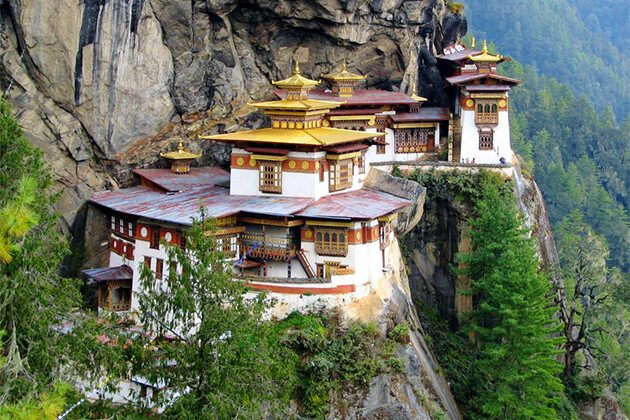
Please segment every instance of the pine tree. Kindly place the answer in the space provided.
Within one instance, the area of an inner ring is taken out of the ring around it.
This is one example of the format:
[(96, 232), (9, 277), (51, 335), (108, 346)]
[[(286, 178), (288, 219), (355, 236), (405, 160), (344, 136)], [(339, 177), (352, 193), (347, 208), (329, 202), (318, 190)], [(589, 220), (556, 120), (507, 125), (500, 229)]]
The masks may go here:
[(159, 347), (162, 359), (156, 361), (154, 352), (144, 356), (141, 366), (135, 366), (154, 381), (165, 381), (171, 389), (181, 391), (184, 395), (169, 411), (173, 416), (194, 412), (197, 417), (227, 418), (242, 417), (257, 417), (265, 405), (268, 410), (276, 411), (288, 407), (289, 395), (294, 388), (294, 372), (287, 371), (283, 359), (288, 349), (270, 341), (270, 325), (261, 318), (270, 305), (263, 294), (247, 295), (248, 289), (241, 283), (232, 279), (233, 271), (218, 246), (212, 221), (206, 218), (202, 209), (201, 217), (186, 233), (185, 247), (168, 246), (168, 275), (162, 280), (156, 280), (154, 273), (145, 266), (141, 274), (139, 302), (141, 322), (148, 335), (172, 336), (172, 341), (162, 341)]
[(0, 344), (6, 358), (0, 369), (0, 403), (18, 401), (46, 389), (58, 380), (60, 364), (70, 353), (67, 339), (54, 328), (65, 317), (81, 303), (78, 282), (59, 277), (58, 270), (67, 250), (66, 242), (56, 225), (57, 218), (53, 206), (55, 198), (50, 189), (52, 182), (50, 172), (40, 151), (31, 146), (11, 112), (10, 107), (4, 100), (0, 101), (0, 232), (3, 236), (0, 247), (0, 329), (5, 332)]
[(548, 297), (550, 293), (550, 283), (540, 271), (533, 241), (522, 226), (512, 197), (502, 195), (497, 185), (490, 183), (483, 185), (482, 197), (475, 206), (476, 217), (471, 221), (472, 254), (460, 257), (464, 267), (463, 274), (471, 278), (475, 304), (466, 328), (474, 339), (476, 383), (472, 406), (477, 416), (484, 418), (518, 419), (525, 418), (557, 418), (556, 409), (560, 402), (563, 386), (558, 377), (562, 367), (555, 359), (560, 341), (552, 336), (560, 331), (554, 317), (556, 310)]

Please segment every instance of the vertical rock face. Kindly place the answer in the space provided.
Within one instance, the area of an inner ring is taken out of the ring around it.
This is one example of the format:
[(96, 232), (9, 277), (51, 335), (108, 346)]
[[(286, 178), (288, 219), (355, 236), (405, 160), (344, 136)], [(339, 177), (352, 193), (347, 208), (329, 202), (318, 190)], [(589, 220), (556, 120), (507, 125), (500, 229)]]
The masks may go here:
[[(59, 207), (69, 227), (73, 225), (77, 209), (92, 192), (129, 181), (129, 166), (158, 166), (157, 152), (167, 147), (171, 134), (187, 134), (192, 141), (200, 132), (217, 132), (238, 126), (258, 127), (263, 121), (246, 103), (272, 96), (270, 81), (288, 75), (291, 59), (301, 60), (303, 72), (316, 77), (333, 69), (345, 57), (352, 68), (368, 76), (367, 86), (407, 90), (418, 84), (418, 50), (427, 60), (466, 31), (464, 17), (450, 13), (443, 0), (60, 0), (49, 1), (19, 0), (0, 3), (0, 80), (32, 142), (46, 151), (64, 196)], [(193, 148), (206, 150), (205, 162), (225, 160), (224, 149), (196, 141)], [(431, 84), (437, 93), (443, 86), (433, 77)]]
[[(425, 203), (424, 215), (419, 224), (410, 232), (403, 239), (409, 271), (409, 279), (412, 298), (416, 301), (420, 301), (437, 310), (441, 316), (453, 325), (457, 323), (457, 301), (458, 295), (457, 278), (452, 269), (457, 265), (456, 254), (465, 251), (468, 245), (466, 240), (467, 220), (472, 216), (471, 209), (456, 197), (446, 194), (437, 197), (428, 194)], [(518, 166), (515, 169), (515, 196), (526, 226), (537, 241), (541, 265), (553, 273), (558, 263), (558, 256), (542, 194), (533, 180), (523, 177)], [(563, 288), (562, 278), (554, 277), (550, 279), (556, 287)], [(563, 310), (564, 301), (558, 293), (557, 300)]]

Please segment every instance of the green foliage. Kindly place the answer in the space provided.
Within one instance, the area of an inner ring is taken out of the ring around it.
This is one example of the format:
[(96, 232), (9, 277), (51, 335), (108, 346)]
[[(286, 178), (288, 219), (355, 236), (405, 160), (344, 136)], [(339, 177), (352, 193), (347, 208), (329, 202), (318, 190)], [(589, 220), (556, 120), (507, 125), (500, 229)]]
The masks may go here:
[(332, 397), (342, 398), (344, 391), (352, 387), (366, 387), (374, 376), (383, 371), (401, 372), (405, 364), (394, 354), (400, 343), (392, 337), (403, 338), (406, 329), (408, 336), (408, 326), (395, 327), (389, 332), (390, 339), (382, 338), (373, 324), (352, 323), (343, 326), (338, 315), (334, 313), (328, 316), (316, 315), (304, 315), (296, 312), (291, 314), (274, 327), (280, 341), (295, 352), (295, 358), (291, 361), (298, 361), (296, 366), (299, 377), (296, 390), (296, 396), (303, 406), (303, 414), (310, 417), (323, 418), (328, 412)]
[(1, 343), (6, 360), (0, 371), (0, 403), (12, 403), (49, 389), (57, 379), (59, 364), (73, 353), (68, 347), (70, 343), (54, 327), (80, 305), (79, 284), (75, 281), (62, 278), (57, 273), (63, 258), (67, 255), (67, 245), (56, 225), (57, 216), (52, 208), (56, 197), (50, 192), (51, 177), (42, 153), (30, 145), (17, 122), (12, 116), (10, 107), (4, 100), (0, 100), (0, 231), (3, 237), (1, 246), (5, 251), (0, 262), (0, 329), (6, 332)]
[(511, 93), (511, 118), (513, 133), (513, 146), (533, 170), (537, 182), (543, 193), (551, 223), (556, 225), (572, 211), (578, 209), (584, 214), (585, 220), (599, 234), (605, 237), (611, 250), (609, 264), (627, 273), (630, 271), (630, 229), (628, 213), (630, 208), (630, 119), (620, 126), (616, 126), (611, 113), (598, 114), (589, 98), (575, 96), (568, 87), (553, 80), (538, 76), (534, 69), (512, 62), (504, 66), (509, 75), (524, 79), (525, 83)]
[(442, 199), (459, 201), (471, 205), (475, 203), (481, 196), (481, 192), (480, 185), (493, 184), (497, 186), (503, 194), (512, 194), (513, 185), (508, 179), (494, 172), (483, 170), (475, 174), (468, 173), (464, 171), (447, 171), (441, 172), (433, 170), (427, 171), (417, 170), (408, 176), (409, 179), (417, 181), (427, 189), (427, 197), (431, 200)]
[(422, 303), (416, 303), (416, 309), (426, 335), (425, 338), (429, 347), (438, 360), (450, 384), (451, 389), (457, 401), (464, 403), (472, 398), (471, 392), (474, 379), (473, 350), (469, 339), (463, 332), (452, 330), (446, 321), (433, 309)]
[(156, 280), (152, 271), (145, 267), (142, 271), (140, 281), (143, 291), (139, 298), (141, 322), (147, 334), (159, 337), (175, 336), (174, 340), (152, 340), (143, 347), (145, 351), (141, 358), (135, 360), (135, 370), (154, 381), (163, 380), (173, 389), (184, 393), (168, 411), (171, 416), (186, 416), (192, 413), (200, 417), (231, 418), (235, 416), (255, 417), (264, 408), (278, 414), (286, 408), (296, 381), (294, 372), (286, 361), (289, 357), (287, 350), (272, 339), (272, 327), (261, 318), (269, 304), (264, 294), (257, 294), (252, 297), (246, 295), (247, 290), (242, 283), (232, 280), (232, 269), (217, 246), (213, 223), (202, 210), (201, 217), (187, 232), (185, 248), (168, 246), (168, 275), (162, 280)]
[(563, 386), (558, 377), (562, 367), (555, 359), (560, 340), (551, 337), (559, 331), (555, 318), (556, 309), (550, 305), (550, 281), (539, 271), (535, 245), (521, 225), (513, 198), (502, 194), (494, 183), (480, 185), (481, 198), (475, 204), (475, 216), (470, 222), (472, 252), (459, 258), (464, 267), (461, 273), (470, 279), (475, 300), (473, 311), (464, 323), (464, 331), (474, 338), (475, 346), (472, 396), (469, 405), (474, 417), (491, 418), (555, 418), (562, 399)]
[(63, 411), (66, 401), (66, 396), (70, 389), (67, 384), (57, 383), (51, 392), (39, 395), (37, 399), (24, 399), (14, 404), (4, 405), (0, 406), (0, 419), (5, 420), (11, 419), (20, 420), (52, 420), (57, 418)]
[(409, 324), (405, 321), (398, 324), (389, 332), (388, 337), (393, 340), (400, 343), (409, 343)]
[(499, 45), (500, 52), (536, 67), (539, 73), (566, 83), (575, 92), (589, 97), (601, 111), (611, 105), (619, 119), (625, 118), (630, 112), (630, 89), (628, 85), (630, 62), (625, 50), (629, 38), (628, 5), (622, 0), (533, 0), (525, 2), (518, 0), (465, 0), (467, 16), (479, 37), (487, 37)]
[[(630, 281), (624, 279), (622, 273), (607, 269), (606, 262), (608, 251), (604, 240), (593, 232), (592, 228), (584, 222), (584, 216), (578, 211), (574, 211), (559, 224), (556, 234), (561, 264), (565, 280), (567, 304), (565, 319), (565, 380), (567, 392), (574, 402), (591, 401), (602, 395), (604, 386), (609, 385), (618, 396), (622, 406), (627, 407), (630, 402), (626, 389), (630, 384), (630, 354), (626, 351), (630, 346), (630, 311), (627, 306), (630, 301)], [(593, 357), (597, 360), (598, 369), (594, 372), (582, 372), (577, 364), (578, 360), (586, 360)]]

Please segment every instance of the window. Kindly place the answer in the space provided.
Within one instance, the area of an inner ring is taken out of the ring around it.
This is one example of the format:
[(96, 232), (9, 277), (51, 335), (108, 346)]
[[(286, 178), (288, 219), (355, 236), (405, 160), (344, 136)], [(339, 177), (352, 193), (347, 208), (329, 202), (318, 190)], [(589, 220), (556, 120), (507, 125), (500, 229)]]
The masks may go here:
[(357, 158), (358, 172), (360, 174), (365, 174), (366, 170), (365, 166), (365, 154), (363, 153)]
[(156, 259), (156, 266), (155, 275), (156, 279), (161, 280), (163, 277), (163, 260), (161, 259)]
[(144, 265), (149, 269), (151, 269), (152, 261), (151, 257), (145, 256), (144, 259)]
[(217, 246), (219, 250), (223, 252), (226, 258), (233, 258), (237, 256), (238, 250), (238, 239), (236, 235), (227, 235), (223, 236), (217, 236)]
[(433, 149), (433, 145), (435, 133), (431, 129), (415, 128), (409, 129), (397, 129), (395, 132), (395, 149), (396, 153), (424, 153)]
[(121, 237), (134, 238), (135, 232), (135, 222), (125, 220), (119, 217), (111, 216), (111, 221), (110, 225), (112, 232)]
[(480, 131), (479, 134), (479, 150), (493, 150), (493, 131)]
[(261, 192), (274, 193), (282, 193), (282, 181), (281, 162), (267, 161), (261, 161), (259, 167), (259, 188)]
[(386, 152), (386, 145), (384, 144), (377, 144), (376, 154), (385, 154)]
[(475, 119), (476, 124), (498, 124), (498, 108), (496, 100), (478, 100), (477, 105)]
[(150, 248), (153, 249), (159, 249), (160, 239), (160, 229), (155, 227), (151, 229), (151, 233)]
[(320, 255), (339, 256), (347, 256), (348, 251), (347, 229), (323, 229), (317, 228), (315, 236), (315, 247), (316, 253)]
[(331, 192), (345, 189), (352, 186), (353, 166), (353, 159), (344, 159), (346, 160), (333, 161), (329, 161), (329, 189)]

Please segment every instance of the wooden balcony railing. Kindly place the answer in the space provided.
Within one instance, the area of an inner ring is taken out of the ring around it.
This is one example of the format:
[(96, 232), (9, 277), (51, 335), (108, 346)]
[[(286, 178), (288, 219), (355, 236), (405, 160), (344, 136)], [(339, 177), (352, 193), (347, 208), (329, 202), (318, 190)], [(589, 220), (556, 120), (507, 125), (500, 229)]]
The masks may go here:
[(111, 305), (111, 310), (116, 311), (127, 311), (131, 309), (131, 302), (119, 302), (119, 303)]
[(475, 116), (475, 120), (476, 124), (490, 124), (494, 125), (498, 124), (498, 114), (481, 114), (477, 113)]
[(283, 261), (287, 261), (296, 256), (296, 247), (291, 237), (285, 236), (275, 236), (258, 233), (241, 233), (241, 253), (248, 257)]

